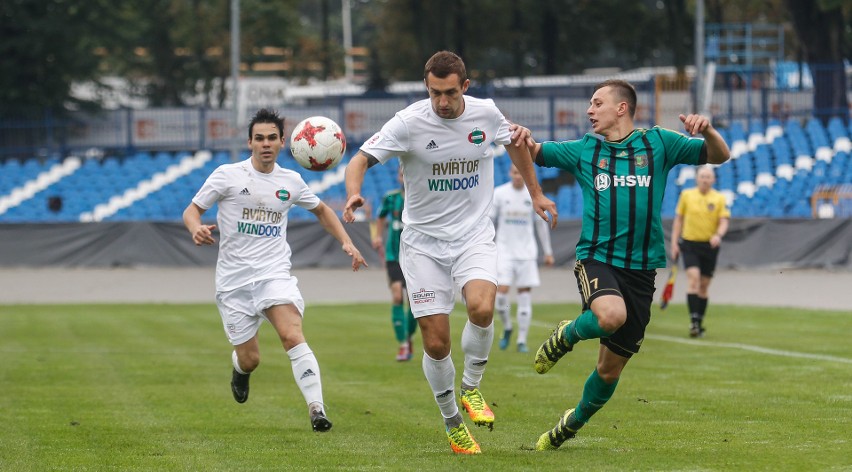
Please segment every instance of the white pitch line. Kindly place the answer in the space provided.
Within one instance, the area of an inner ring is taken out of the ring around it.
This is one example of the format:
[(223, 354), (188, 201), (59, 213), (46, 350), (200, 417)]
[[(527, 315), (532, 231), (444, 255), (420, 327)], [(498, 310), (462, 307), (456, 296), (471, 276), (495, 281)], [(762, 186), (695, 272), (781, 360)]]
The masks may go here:
[(798, 352), (768, 348), (746, 344), (687, 339), (664, 335), (658, 335), (650, 334), (645, 336), (650, 339), (659, 340), (691, 345), (738, 349), (765, 354), (787, 357), (802, 358), (844, 363), (852, 364), (852, 359), (828, 355)]
[[(852, 364), (852, 359), (835, 356), (782, 350), (738, 343), (731, 343), (692, 339), (687, 339), (664, 335), (646, 334), (646, 338), (651, 339), (698, 346), (738, 349), (765, 354), (778, 356), (819, 360)], [(532, 324), (538, 326), (552, 329), (555, 325), (533, 321)]]

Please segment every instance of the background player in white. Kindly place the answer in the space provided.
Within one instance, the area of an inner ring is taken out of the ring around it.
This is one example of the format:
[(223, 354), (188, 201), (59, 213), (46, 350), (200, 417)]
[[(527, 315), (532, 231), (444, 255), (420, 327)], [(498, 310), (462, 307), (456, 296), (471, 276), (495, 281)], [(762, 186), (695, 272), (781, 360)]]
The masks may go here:
[(493, 312), (496, 289), (496, 249), (493, 225), (488, 215), (494, 188), (493, 153), (492, 144), (504, 145), (527, 183), (536, 212), (547, 220), (547, 210), (556, 224), (556, 205), (544, 196), (538, 183), (521, 131), (514, 136), (507, 121), (492, 101), (463, 96), (469, 86), (464, 63), (455, 53), (441, 51), (433, 55), (425, 65), (424, 80), (429, 96), (399, 112), (365, 143), (348, 165), (346, 171), (347, 204), (344, 210), (344, 221), (354, 222), (354, 211), (366, 202), (360, 193), (367, 167), (398, 156), (403, 171), (406, 199), (402, 217), (404, 225), (400, 248), (400, 262), (407, 283), (411, 308), (420, 328), (424, 346), (423, 369), (445, 422), (447, 433), (454, 453), (479, 454), (480, 448), (464, 423), (454, 396), (455, 369), (451, 357), (449, 313), (454, 309), (456, 288), (460, 287), (467, 309), (468, 320), (461, 335), (464, 364), (460, 398), (475, 424), (493, 427), (494, 415), (480, 394), (479, 387), (493, 340)]
[(234, 347), (231, 389), (236, 402), (244, 403), (249, 395), (249, 376), (258, 366), (260, 359), (257, 332), (264, 319), (269, 321), (276, 330), (291, 362), (294, 378), (307, 403), (312, 427), (316, 431), (328, 431), (332, 424), (325, 415), (318, 363), (303, 334), (302, 327), (304, 302), (297, 285), (297, 278), (290, 275), (290, 248), (286, 240), (287, 215), (293, 204), (308, 209), (317, 217), (323, 228), (341, 243), (343, 251), (351, 257), (353, 271), (366, 264), (335, 213), (313, 193), (298, 173), (280, 167), (276, 161), (285, 140), (283, 133), (283, 120), (273, 111), (261, 108), (250, 121), (248, 145), (253, 154), (247, 160), (220, 166), (210, 175), (184, 212), (183, 219), (196, 245), (212, 245), (215, 241), (211, 232), (218, 226), (202, 224), (201, 215), (218, 202), (217, 222), (221, 237), (216, 272), (216, 301), (228, 339)]
[(524, 184), (523, 177), (513, 164), (509, 171), (510, 182), (495, 188), (491, 216), (496, 225), (496, 237), (498, 270), (497, 275), (498, 284), (495, 305), (504, 327), (504, 332), (499, 344), (500, 349), (504, 350), (508, 347), (513, 331), (509, 293), (511, 286), (517, 287), (517, 322), (518, 326), (517, 347), (518, 352), (527, 353), (527, 336), (532, 317), (531, 289), (540, 285), (538, 265), (538, 247), (535, 240), (536, 233), (544, 255), (544, 263), (549, 266), (553, 266), (554, 261), (549, 230), (545, 221), (537, 217), (533, 208), (531, 197)]

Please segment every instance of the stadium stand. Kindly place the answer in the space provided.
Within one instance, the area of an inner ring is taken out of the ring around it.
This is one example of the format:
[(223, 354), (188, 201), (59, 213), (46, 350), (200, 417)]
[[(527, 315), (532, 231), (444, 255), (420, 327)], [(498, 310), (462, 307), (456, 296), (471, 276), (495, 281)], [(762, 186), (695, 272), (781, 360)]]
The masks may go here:
[[(179, 221), (183, 210), (204, 180), (217, 166), (230, 161), (230, 155), (224, 151), (202, 152), (139, 152), (120, 158), (115, 156), (73, 157), (62, 159), (7, 160), (0, 164), (0, 223), (44, 223), (90, 221)], [(735, 122), (720, 131), (732, 150), (732, 162), (717, 167), (717, 187), (727, 198), (735, 217), (801, 218), (852, 216), (848, 190), (852, 180), (852, 126), (835, 117), (825, 126), (817, 119), (762, 122), (754, 119), (746, 124)], [(282, 165), (299, 173), (330, 206), (340, 213), (345, 203), (344, 169), (351, 152), (335, 170), (320, 173), (303, 169), (285, 154), (280, 161)], [(367, 173), (363, 192), (369, 202), (377, 203), (386, 192), (397, 187), (397, 160), (392, 160), (388, 165), (378, 166)], [(681, 190), (694, 186), (694, 167), (680, 165), (670, 175), (662, 210), (664, 217), (673, 217), (677, 198)], [(548, 194), (557, 204), (561, 218), (580, 218), (582, 209), (582, 196), (576, 184), (561, 184)], [(498, 148), (495, 163), (495, 185), (507, 182), (510, 162), (502, 148)], [(559, 170), (538, 168), (540, 180), (562, 182)], [(294, 209), (289, 217), (294, 220), (313, 218), (306, 210)], [(216, 208), (205, 214), (205, 219), (215, 220)], [(240, 159), (249, 157), (244, 151)]]

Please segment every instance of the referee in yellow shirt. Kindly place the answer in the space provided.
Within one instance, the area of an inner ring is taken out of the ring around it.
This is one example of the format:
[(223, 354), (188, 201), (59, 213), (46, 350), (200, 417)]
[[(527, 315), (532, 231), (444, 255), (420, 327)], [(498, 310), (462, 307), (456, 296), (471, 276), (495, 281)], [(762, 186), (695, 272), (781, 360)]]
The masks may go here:
[(696, 188), (684, 190), (680, 195), (673, 224), (671, 238), (671, 255), (674, 261), (682, 254), (683, 264), (687, 277), (687, 303), (691, 319), (690, 337), (701, 337), (704, 332), (703, 321), (708, 303), (708, 291), (715, 269), (721, 242), (729, 227), (730, 213), (724, 196), (712, 188), (715, 181), (715, 171), (707, 165), (699, 168), (696, 174)]

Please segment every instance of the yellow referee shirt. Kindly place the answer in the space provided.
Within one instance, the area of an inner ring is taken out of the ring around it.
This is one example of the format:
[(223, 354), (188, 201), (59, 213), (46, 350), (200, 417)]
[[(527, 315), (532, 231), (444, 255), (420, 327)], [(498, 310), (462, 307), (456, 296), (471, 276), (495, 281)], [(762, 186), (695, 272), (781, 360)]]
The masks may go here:
[(718, 229), (720, 218), (730, 218), (730, 214), (724, 195), (711, 188), (706, 194), (702, 194), (696, 187), (681, 192), (675, 213), (683, 217), (683, 226), (681, 236), (684, 240), (700, 242), (708, 242)]

